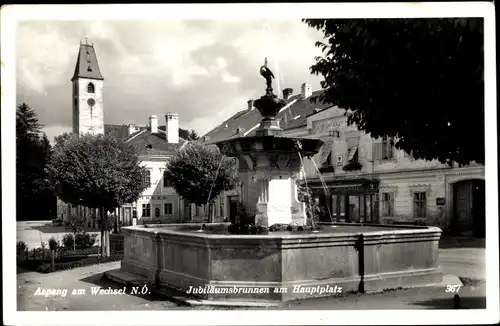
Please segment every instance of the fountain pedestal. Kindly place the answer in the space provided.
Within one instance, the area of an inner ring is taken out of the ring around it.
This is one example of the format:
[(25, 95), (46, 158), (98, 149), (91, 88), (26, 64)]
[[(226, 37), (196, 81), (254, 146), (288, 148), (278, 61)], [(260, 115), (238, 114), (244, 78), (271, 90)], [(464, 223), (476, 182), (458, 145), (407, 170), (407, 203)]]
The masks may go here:
[(291, 224), (304, 225), (306, 222), (306, 213), (305, 204), (298, 201), (297, 195), (296, 176), (297, 170), (289, 167), (273, 168), (269, 167), (262, 168), (257, 167), (254, 171), (242, 172), (240, 178), (245, 177), (243, 190), (246, 195), (243, 199), (244, 205), (249, 208), (255, 207), (255, 212), (251, 209), (247, 209), (248, 213), (255, 217), (255, 224), (265, 227), (268, 227), (274, 224)]

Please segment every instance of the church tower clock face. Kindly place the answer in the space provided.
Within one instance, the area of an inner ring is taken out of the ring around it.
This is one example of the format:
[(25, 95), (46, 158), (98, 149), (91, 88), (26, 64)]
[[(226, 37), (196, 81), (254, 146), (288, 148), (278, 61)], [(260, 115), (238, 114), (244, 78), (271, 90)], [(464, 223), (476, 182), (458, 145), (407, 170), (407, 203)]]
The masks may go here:
[(95, 104), (95, 100), (93, 98), (89, 98), (87, 101), (87, 104), (91, 107), (93, 107)]

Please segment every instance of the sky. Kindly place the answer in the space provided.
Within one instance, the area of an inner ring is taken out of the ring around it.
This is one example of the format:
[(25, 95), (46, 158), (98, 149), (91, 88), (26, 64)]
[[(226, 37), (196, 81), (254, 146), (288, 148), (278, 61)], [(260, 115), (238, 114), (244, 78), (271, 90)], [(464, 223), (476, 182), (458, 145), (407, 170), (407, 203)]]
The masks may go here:
[(322, 38), (322, 34), (299, 20), (252, 20), (240, 21), (208, 20), (114, 21), (110, 20), (90, 21), (53, 21), (24, 21), (19, 23), (16, 36), (16, 54), (17, 58), (16, 77), (16, 104), (25, 102), (36, 111), (47, 135), (51, 141), (58, 134), (71, 131), (72, 120), (71, 99), (71, 79), (75, 66), (80, 42), (93, 43), (104, 80), (104, 119), (106, 124), (131, 124), (146, 125), (150, 115), (157, 115), (163, 124), (166, 112), (177, 112), (180, 117), (180, 128), (195, 129), (202, 136), (235, 113), (246, 108), (248, 99), (256, 99), (265, 93), (265, 82), (258, 71), (267, 56), (269, 66), (280, 82), (273, 85), (276, 94), (289, 86), (298, 94), (303, 82), (311, 84), (314, 90), (320, 89), (321, 76), (312, 75), (309, 69), (321, 51), (313, 45)]

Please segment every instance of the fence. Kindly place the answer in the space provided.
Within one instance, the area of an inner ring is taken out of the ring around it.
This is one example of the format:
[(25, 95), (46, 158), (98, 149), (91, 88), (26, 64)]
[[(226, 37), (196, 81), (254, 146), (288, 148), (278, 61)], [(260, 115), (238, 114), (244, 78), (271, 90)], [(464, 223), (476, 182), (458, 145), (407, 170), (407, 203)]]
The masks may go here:
[[(100, 256), (101, 250), (101, 246), (95, 246), (91, 248), (76, 249), (66, 248), (58, 248), (55, 252), (54, 260), (58, 261), (62, 259), (83, 258), (93, 256)], [(18, 263), (22, 261), (30, 260), (51, 261), (52, 255), (50, 249), (46, 248), (37, 248), (31, 249), (27, 248), (24, 250), (17, 252), (17, 257)], [(110, 250), (111, 254), (119, 254), (123, 253), (123, 246), (110, 246)]]

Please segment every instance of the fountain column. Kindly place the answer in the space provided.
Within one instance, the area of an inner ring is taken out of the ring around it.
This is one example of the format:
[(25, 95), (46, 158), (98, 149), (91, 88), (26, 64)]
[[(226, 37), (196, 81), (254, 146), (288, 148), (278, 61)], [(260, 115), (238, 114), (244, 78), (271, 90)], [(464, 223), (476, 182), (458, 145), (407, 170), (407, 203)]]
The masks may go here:
[(276, 117), (286, 103), (283, 99), (279, 99), (273, 92), (271, 84), (274, 77), (272, 73), (267, 67), (267, 60), (260, 70), (261, 75), (266, 79), (266, 94), (255, 101), (254, 106), (260, 112), (262, 119), (254, 136), (234, 138), (216, 143), (224, 155), (235, 157), (239, 158), (239, 175), (243, 183), (246, 196), (243, 203), (249, 218), (255, 217), (255, 224), (266, 227), (276, 224), (295, 224), (302, 225), (306, 223), (306, 213), (305, 204), (298, 201), (296, 181), (301, 165), (299, 150), (305, 157), (317, 153), (321, 142), (316, 140), (300, 139), (304, 146), (295, 144), (299, 140), (283, 136), (283, 131)]

